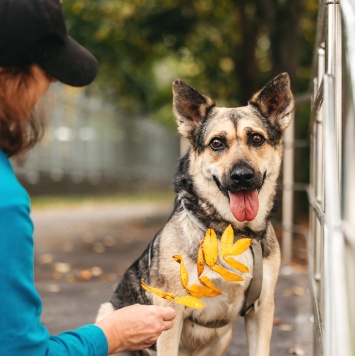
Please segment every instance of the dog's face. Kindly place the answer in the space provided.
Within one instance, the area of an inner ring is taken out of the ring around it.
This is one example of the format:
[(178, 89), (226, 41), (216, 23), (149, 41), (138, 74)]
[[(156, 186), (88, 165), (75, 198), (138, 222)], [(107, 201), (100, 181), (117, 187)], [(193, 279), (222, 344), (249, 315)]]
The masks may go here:
[(263, 220), (272, 207), (276, 182), (280, 168), (282, 152), (282, 137), (284, 131), (290, 123), (293, 106), (293, 97), (290, 89), (289, 76), (284, 73), (276, 77), (251, 98), (247, 106), (236, 108), (218, 108), (211, 99), (182, 81), (177, 80), (173, 83), (174, 111), (178, 124), (179, 132), (189, 140), (192, 148), (190, 154), (190, 171), (195, 187), (199, 194), (213, 203), (223, 217), (230, 221), (245, 222)]

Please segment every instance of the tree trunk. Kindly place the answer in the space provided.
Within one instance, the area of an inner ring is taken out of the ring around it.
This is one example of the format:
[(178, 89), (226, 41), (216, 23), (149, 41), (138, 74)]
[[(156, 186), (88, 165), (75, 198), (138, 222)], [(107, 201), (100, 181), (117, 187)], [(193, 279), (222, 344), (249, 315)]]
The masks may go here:
[(273, 64), (272, 70), (272, 74), (276, 75), (282, 72), (288, 72), (292, 82), (296, 82), (297, 72), (300, 56), (300, 22), (302, 14), (304, 10), (304, 0), (293, 0), (289, 1), (283, 0), (262, 0), (258, 3), (260, 4), (261, 13), (265, 15), (264, 19), (269, 30), (271, 59)]
[(246, 10), (246, 3), (242, 1), (237, 1), (237, 10), (239, 14), (240, 26), (242, 39), (241, 44), (241, 53), (236, 53), (237, 63), (236, 72), (239, 79), (240, 87), (240, 100), (242, 105), (245, 105), (258, 88), (258, 72), (259, 70), (255, 52), (259, 27), (257, 19), (255, 15), (251, 16)]

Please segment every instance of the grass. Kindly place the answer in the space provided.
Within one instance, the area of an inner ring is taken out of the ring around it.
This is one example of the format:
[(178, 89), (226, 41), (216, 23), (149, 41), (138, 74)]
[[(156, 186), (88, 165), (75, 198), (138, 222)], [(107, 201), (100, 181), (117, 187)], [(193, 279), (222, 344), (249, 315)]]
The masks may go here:
[(98, 204), (132, 204), (150, 202), (152, 203), (157, 202), (173, 202), (174, 198), (174, 195), (172, 191), (136, 191), (132, 192), (119, 193), (96, 195), (65, 195), (61, 196), (57, 195), (45, 196), (31, 196), (31, 204), (32, 208), (37, 209), (58, 208), (89, 205)]

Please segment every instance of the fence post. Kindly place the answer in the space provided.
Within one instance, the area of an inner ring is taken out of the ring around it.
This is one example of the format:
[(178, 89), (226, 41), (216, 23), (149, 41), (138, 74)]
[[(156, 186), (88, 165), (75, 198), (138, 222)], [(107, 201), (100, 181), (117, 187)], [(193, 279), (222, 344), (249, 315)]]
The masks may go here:
[(283, 269), (287, 274), (287, 268), (291, 266), (292, 257), (293, 217), (293, 205), (294, 201), (293, 197), (294, 169), (294, 120), (293, 118), (290, 125), (285, 132), (284, 143), (283, 176), (283, 186), (282, 209), (282, 263)]

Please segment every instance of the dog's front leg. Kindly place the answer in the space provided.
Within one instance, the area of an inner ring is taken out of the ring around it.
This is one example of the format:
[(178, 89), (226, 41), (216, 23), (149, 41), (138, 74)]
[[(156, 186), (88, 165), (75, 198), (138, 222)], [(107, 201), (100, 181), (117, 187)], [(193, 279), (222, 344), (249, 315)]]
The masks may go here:
[(178, 356), (179, 352), (179, 346), (181, 335), (184, 319), (184, 308), (178, 307), (176, 311), (176, 316), (173, 327), (169, 330), (163, 332), (160, 336), (157, 341), (157, 356)]
[(274, 292), (278, 274), (280, 261), (278, 252), (275, 255), (271, 257), (269, 261), (264, 261), (263, 268), (264, 268), (263, 279), (263, 284), (260, 298), (253, 309), (249, 311), (245, 318), (247, 336), (249, 351), (249, 356), (268, 356), (270, 353), (270, 342), (272, 333), (274, 312), (275, 307), (274, 304)]
[(251, 309), (245, 317), (246, 328), (248, 344), (249, 352), (249, 356), (268, 356), (270, 352), (270, 342), (272, 331), (273, 324), (274, 306), (274, 302), (269, 301), (269, 302), (260, 304), (256, 311)]

